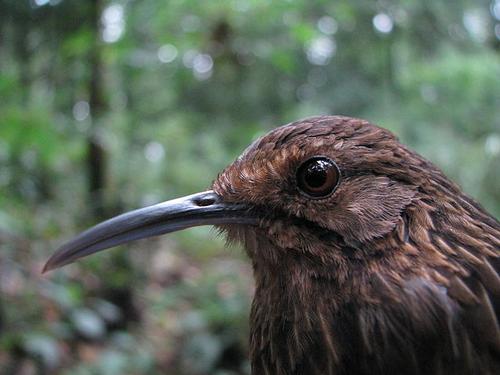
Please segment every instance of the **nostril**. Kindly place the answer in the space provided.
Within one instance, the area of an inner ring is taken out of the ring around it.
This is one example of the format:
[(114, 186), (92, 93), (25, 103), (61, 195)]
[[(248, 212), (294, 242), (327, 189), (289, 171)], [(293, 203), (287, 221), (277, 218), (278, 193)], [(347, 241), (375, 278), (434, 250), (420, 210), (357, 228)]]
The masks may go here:
[(213, 205), (216, 201), (213, 197), (204, 197), (202, 198), (198, 198), (194, 200), (195, 205), (202, 207), (207, 206)]

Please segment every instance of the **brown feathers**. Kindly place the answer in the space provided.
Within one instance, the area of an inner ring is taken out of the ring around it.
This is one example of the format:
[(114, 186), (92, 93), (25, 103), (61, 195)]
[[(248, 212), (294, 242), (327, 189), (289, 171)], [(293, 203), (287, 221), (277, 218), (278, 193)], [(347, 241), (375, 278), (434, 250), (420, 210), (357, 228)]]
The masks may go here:
[[(230, 239), (243, 241), (253, 264), (256, 282), (256, 292), (251, 315), (251, 357), (253, 374), (293, 375), (308, 374), (500, 374), (500, 337), (498, 321), (500, 305), (500, 224), (474, 201), (466, 196), (432, 164), (404, 146), (389, 132), (362, 120), (324, 115), (280, 127), (258, 140), (218, 176), (212, 189), (227, 201), (250, 204), (262, 219), (259, 226), (224, 225)], [(309, 199), (298, 191), (296, 180), (297, 169), (304, 161), (317, 156), (328, 158), (338, 166), (341, 176), (340, 184), (332, 194), (319, 199)]]

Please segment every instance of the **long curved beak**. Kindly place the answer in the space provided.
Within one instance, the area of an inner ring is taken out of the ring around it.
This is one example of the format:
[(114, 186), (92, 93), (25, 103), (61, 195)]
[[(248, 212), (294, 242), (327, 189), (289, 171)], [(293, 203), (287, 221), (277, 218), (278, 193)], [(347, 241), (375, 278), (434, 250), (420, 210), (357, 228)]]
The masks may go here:
[(220, 196), (210, 190), (128, 212), (103, 222), (83, 232), (62, 246), (52, 255), (43, 268), (43, 273), (73, 262), (78, 259), (102, 250), (116, 246), (127, 242), (168, 233), (195, 226), (237, 223), (242, 224), (257, 224), (257, 219), (245, 204), (225, 203)]

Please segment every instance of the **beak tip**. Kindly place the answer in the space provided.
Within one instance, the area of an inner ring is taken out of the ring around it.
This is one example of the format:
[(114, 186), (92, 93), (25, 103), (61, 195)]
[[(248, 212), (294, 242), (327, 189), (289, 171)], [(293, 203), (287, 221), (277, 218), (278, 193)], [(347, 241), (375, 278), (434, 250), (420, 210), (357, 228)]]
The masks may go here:
[(52, 270), (53, 268), (50, 263), (52, 263), (49, 261), (51, 260), (47, 261), (43, 267), (42, 271), (41, 272), (42, 276), (43, 275)]
[(55, 259), (55, 258), (53, 255), (45, 264), (43, 267), (42, 271), (42, 275), (55, 269), (58, 268), (67, 263), (63, 263), (59, 260)]

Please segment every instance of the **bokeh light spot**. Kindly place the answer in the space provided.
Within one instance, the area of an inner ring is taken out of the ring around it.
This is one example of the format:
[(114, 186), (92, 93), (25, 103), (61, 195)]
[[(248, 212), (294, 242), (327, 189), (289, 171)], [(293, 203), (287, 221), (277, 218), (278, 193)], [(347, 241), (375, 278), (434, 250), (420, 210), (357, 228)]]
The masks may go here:
[(194, 57), (192, 65), (193, 71), (196, 78), (202, 80), (209, 78), (211, 75), (213, 67), (213, 60), (211, 56), (207, 54), (199, 54)]
[(73, 109), (73, 117), (78, 121), (83, 121), (87, 119), (90, 113), (90, 107), (88, 102), (86, 101), (79, 101), (74, 104)]
[(393, 29), (394, 24), (392, 18), (388, 15), (384, 13), (380, 13), (376, 15), (373, 18), (372, 22), (374, 27), (377, 31), (385, 34), (390, 33)]
[(483, 42), (487, 39), (488, 35), (488, 29), (487, 24), (488, 14), (481, 9), (469, 9), (464, 12), (463, 17), (463, 24), (465, 28), (473, 40), (479, 42)]
[(163, 146), (163, 145), (158, 142), (153, 141), (146, 144), (146, 145), (144, 149), (144, 154), (147, 160), (153, 163), (159, 162), (160, 161), (164, 158), (165, 154), (165, 150)]
[(109, 43), (113, 43), (118, 41), (123, 35), (125, 29), (124, 10), (123, 6), (119, 4), (113, 4), (105, 8), (102, 14), (101, 20), (103, 27), (102, 34), (102, 38), (104, 42)]
[(500, 154), (500, 135), (498, 134), (490, 134), (487, 138), (485, 142), (485, 152), (490, 155), (492, 156), (496, 156)]
[(163, 63), (169, 63), (173, 61), (174, 61), (178, 54), (177, 48), (174, 46), (170, 44), (165, 44), (158, 49), (158, 59)]
[(335, 41), (330, 38), (325, 36), (321, 36), (313, 40), (308, 47), (306, 51), (307, 58), (311, 64), (318, 65), (327, 65), (331, 58), (335, 53), (336, 51), (336, 45)]
[(317, 25), (318, 29), (323, 33), (327, 35), (332, 35), (336, 33), (338, 29), (338, 25), (335, 19), (329, 16), (323, 16), (318, 20)]
[(34, 3), (35, 5), (40, 7), (45, 5), (49, 3), (51, 1), (49, 0), (34, 0)]
[(500, 0), (496, 0), (495, 2), (491, 4), (491, 13), (493, 16), (495, 18), (500, 21)]

